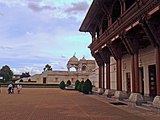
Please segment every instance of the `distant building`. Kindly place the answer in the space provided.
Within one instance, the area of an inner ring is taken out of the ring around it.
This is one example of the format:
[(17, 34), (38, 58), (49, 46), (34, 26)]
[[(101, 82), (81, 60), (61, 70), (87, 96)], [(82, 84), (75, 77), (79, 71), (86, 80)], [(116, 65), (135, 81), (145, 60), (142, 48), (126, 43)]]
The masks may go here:
[(25, 83), (31, 83), (42, 84), (58, 84), (62, 81), (67, 82), (69, 79), (73, 85), (74, 84), (76, 80), (82, 81), (83, 80), (90, 79), (94, 85), (98, 87), (98, 78), (96, 72), (95, 74), (96, 62), (93, 60), (86, 60), (84, 56), (82, 59), (78, 60), (78, 58), (74, 56), (70, 58), (67, 64), (67, 67), (68, 71), (44, 71), (43, 73), (34, 75), (30, 77), (30, 82), (29, 80), (26, 82), (25, 80)]
[(20, 79), (21, 75), (15, 74), (14, 74), (12, 78), (13, 79)]

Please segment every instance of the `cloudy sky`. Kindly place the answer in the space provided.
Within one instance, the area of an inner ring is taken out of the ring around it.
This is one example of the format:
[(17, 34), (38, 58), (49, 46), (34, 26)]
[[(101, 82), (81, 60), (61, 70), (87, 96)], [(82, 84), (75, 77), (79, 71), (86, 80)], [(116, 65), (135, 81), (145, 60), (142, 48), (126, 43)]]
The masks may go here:
[(80, 59), (84, 56), (88, 59), (93, 59), (88, 48), (87, 48), (91, 41), (90, 35), (87, 33), (83, 33), (79, 32), (79, 28), (87, 12), (92, 0), (0, 0), (0, 68), (5, 65), (9, 65), (16, 75), (17, 74), (23, 72), (29, 72), (32, 74), (41, 73), (45, 65), (46, 64), (50, 64), (54, 70), (66, 70), (66, 64), (69, 58), (71, 58), (76, 52), (76, 57)]

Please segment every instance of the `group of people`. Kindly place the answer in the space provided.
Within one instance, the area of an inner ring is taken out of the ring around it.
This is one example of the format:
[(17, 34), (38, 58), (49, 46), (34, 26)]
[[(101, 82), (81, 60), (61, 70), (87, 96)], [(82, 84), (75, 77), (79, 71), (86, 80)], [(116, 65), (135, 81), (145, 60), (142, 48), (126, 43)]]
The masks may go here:
[[(14, 92), (15, 85), (10, 83), (8, 86), (8, 94), (13, 94)], [(16, 86), (17, 90), (18, 95), (22, 89), (22, 85), (17, 84)]]

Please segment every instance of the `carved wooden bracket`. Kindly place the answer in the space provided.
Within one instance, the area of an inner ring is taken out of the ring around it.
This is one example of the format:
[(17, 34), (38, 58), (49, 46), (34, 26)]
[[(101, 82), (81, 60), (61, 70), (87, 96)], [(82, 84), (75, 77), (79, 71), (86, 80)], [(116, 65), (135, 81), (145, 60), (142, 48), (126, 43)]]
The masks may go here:
[(103, 60), (100, 55), (99, 52), (95, 53), (91, 52), (92, 55), (95, 59), (98, 65), (99, 66), (103, 66), (104, 63)]
[(148, 28), (153, 36), (155, 40), (157, 45), (160, 46), (160, 38), (157, 36), (159, 36), (154, 26), (153, 26), (151, 21), (147, 20), (146, 19), (146, 24), (148, 27)]
[(125, 34), (123, 36), (123, 40), (122, 40), (126, 48), (130, 54), (134, 54), (138, 52), (138, 43), (135, 38), (134, 41), (131, 41), (131, 39), (129, 35)]
[(128, 44), (126, 40), (122, 34), (121, 38), (122, 42), (124, 45), (126, 49), (129, 54), (133, 54), (134, 53)]
[(116, 60), (120, 59), (122, 57), (122, 53), (121, 49), (119, 45), (117, 45), (110, 43), (112, 44), (107, 45), (108, 49), (113, 56)]
[(104, 49), (99, 50), (100, 55), (103, 60), (104, 63), (110, 63), (110, 52), (108, 48), (106, 47), (102, 48)]
[(142, 27), (150, 42), (152, 46), (156, 47), (156, 45), (157, 47), (156, 42), (148, 26), (146, 22), (147, 21), (143, 19), (140, 23), (140, 24)]

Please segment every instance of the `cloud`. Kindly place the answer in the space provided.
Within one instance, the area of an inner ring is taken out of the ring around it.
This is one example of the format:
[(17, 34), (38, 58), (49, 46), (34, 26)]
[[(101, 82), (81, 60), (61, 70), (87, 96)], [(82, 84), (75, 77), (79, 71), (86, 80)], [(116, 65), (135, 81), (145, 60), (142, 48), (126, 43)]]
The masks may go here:
[[(49, 14), (47, 15), (53, 18), (70, 18), (74, 19), (73, 18), (78, 21), (82, 20), (84, 15), (85, 15), (85, 11), (89, 8), (89, 4), (91, 3), (91, 0), (0, 0), (0, 5), (5, 5), (11, 8), (12, 7), (19, 7), (20, 9), (20, 6), (25, 7), (31, 10), (36, 13), (45, 12)], [(1, 16), (4, 14), (0, 14)]]
[[(0, 50), (8, 50), (12, 50), (12, 47), (4, 46), (0, 46)], [(3, 51), (3, 52), (4, 52), (5, 51)]]
[(39, 67), (35, 67), (31, 66), (33, 67), (26, 66), (24, 67), (16, 68), (12, 68), (13, 73), (16, 74), (22, 74), (24, 72), (29, 72), (30, 74), (31, 75), (38, 74), (42, 73), (42, 69)]
[(62, 56), (60, 57), (66, 59), (66, 57), (64, 56)]
[(87, 2), (81, 2), (77, 3), (72, 3), (70, 7), (68, 7), (65, 11), (66, 13), (79, 12), (83, 12), (87, 10), (88, 6), (89, 6)]
[[(37, 73), (41, 73), (45, 64), (51, 64), (54, 70), (65, 70), (67, 61), (73, 56), (74, 52), (77, 52), (76, 57), (81, 58), (85, 55), (87, 59), (91, 59), (90, 51), (87, 47), (91, 42), (91, 38), (89, 34), (84, 33), (80, 33), (78, 30), (81, 23), (82, 17), (85, 13), (84, 12), (87, 7), (88, 2), (81, 2), (84, 1), (90, 1), (88, 0), (73, 0), (75, 1), (67, 0), (7, 0), (0, 0), (0, 9), (1, 7), (0, 13), (4, 13), (6, 15), (3, 17), (1, 17), (0, 24), (0, 66), (7, 64), (12, 68), (14, 68), (15, 73), (28, 72)], [(78, 22), (77, 19), (81, 19)], [(50, 15), (53, 14), (53, 16)]]
[(4, 14), (0, 12), (0, 16), (4, 16)]
[(47, 5), (43, 6), (38, 5), (40, 4), (31, 3), (33, 2), (29, 3), (28, 4), (28, 8), (29, 8), (34, 11), (36, 12), (40, 12), (44, 10), (54, 10), (55, 8), (51, 6)]

